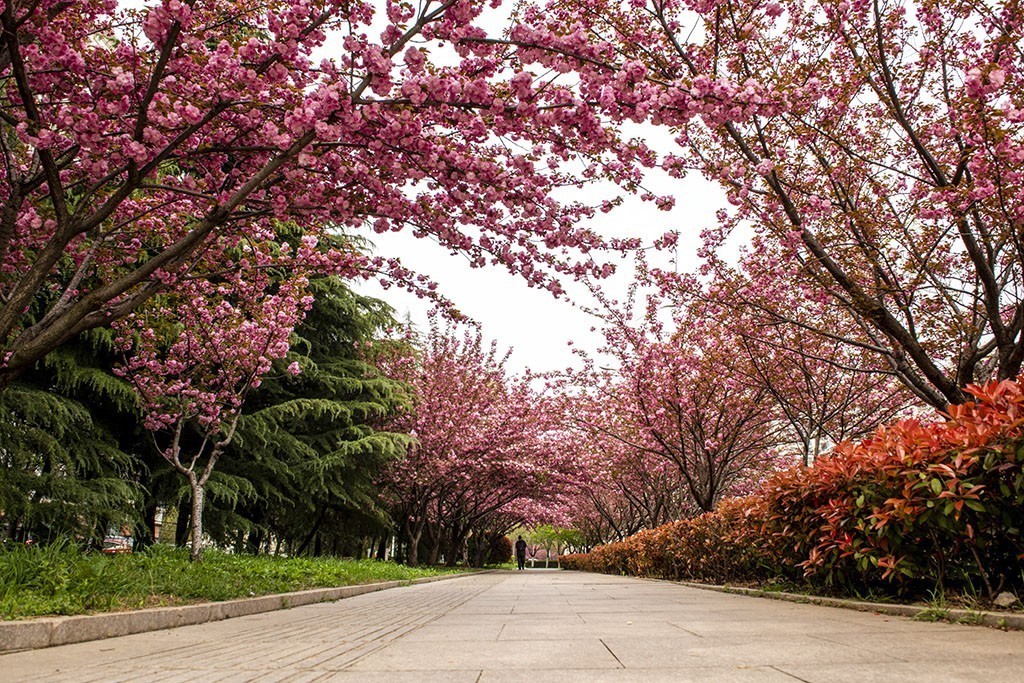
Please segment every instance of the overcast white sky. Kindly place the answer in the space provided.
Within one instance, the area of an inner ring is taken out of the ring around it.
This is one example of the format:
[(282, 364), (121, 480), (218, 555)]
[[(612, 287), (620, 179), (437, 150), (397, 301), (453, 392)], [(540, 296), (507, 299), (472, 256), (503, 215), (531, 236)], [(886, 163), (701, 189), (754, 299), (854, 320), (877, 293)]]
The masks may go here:
[[(511, 348), (510, 369), (517, 372), (528, 368), (535, 371), (560, 370), (577, 363), (568, 342), (592, 353), (601, 345), (600, 333), (590, 330), (598, 323), (565, 298), (556, 299), (549, 292), (527, 287), (525, 281), (497, 267), (472, 269), (463, 256), (454, 256), (431, 241), (415, 238), (406, 233), (371, 236), (379, 254), (400, 257), (406, 266), (430, 276), (463, 313), (480, 323), (486, 338), (496, 340), (502, 349)], [(701, 229), (715, 223), (715, 212), (725, 204), (724, 193), (717, 187), (694, 174), (680, 182), (655, 172), (645, 185), (657, 194), (673, 194), (676, 198), (676, 207), (670, 212), (659, 211), (651, 202), (642, 202), (637, 196), (627, 196), (623, 205), (608, 214), (599, 214), (588, 226), (605, 236), (636, 236), (648, 243), (671, 228), (682, 233), (678, 251), (680, 270), (690, 270), (696, 265), (697, 240)], [(401, 319), (407, 317), (425, 330), (430, 303), (392, 287), (386, 291), (374, 282), (358, 285), (359, 291), (389, 301)], [(624, 264), (619, 273), (603, 283), (604, 290), (617, 299), (623, 297), (631, 279), (628, 264)], [(582, 288), (565, 287), (574, 294)]]
[[(578, 362), (567, 343), (572, 340), (575, 346), (593, 354), (601, 344), (600, 334), (590, 329), (599, 323), (575, 306), (570, 298), (555, 299), (549, 292), (527, 287), (525, 281), (497, 267), (471, 269), (463, 256), (453, 256), (433, 242), (417, 239), (405, 232), (369, 236), (380, 254), (399, 257), (407, 267), (430, 276), (463, 314), (480, 323), (488, 340), (496, 340), (503, 351), (511, 347), (511, 370), (558, 371)], [(598, 214), (587, 226), (606, 237), (636, 236), (649, 243), (670, 229), (681, 233), (677, 254), (679, 271), (694, 269), (700, 230), (716, 223), (715, 212), (726, 204), (724, 192), (716, 185), (694, 174), (683, 180), (672, 179), (657, 168), (649, 173), (643, 185), (657, 195), (674, 195), (676, 207), (670, 212), (659, 211), (652, 202), (642, 202), (638, 196), (627, 196), (623, 204), (608, 214)], [(395, 308), (399, 319), (407, 317), (424, 330), (431, 304), (395, 287), (385, 290), (374, 282), (358, 286), (360, 292), (386, 300)], [(668, 131), (631, 126), (627, 136), (643, 137), (654, 149), (664, 153), (679, 151)], [(505, 26), (514, 1), (504, 0), (502, 6), (486, 9), (479, 23), (497, 35)], [(603, 283), (603, 289), (614, 298), (623, 298), (632, 278), (629, 263), (622, 263), (617, 274)], [(606, 189), (589, 188), (573, 198), (594, 205), (608, 198)], [(568, 293), (590, 296), (582, 287), (562, 283)], [(434, 49), (431, 54), (434, 61), (455, 57)], [(585, 306), (593, 301), (581, 300)]]

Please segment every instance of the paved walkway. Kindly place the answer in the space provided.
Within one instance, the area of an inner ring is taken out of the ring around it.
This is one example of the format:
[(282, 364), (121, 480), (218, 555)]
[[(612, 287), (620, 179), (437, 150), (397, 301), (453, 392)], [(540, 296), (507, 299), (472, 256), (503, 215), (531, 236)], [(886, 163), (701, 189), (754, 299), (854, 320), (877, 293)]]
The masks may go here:
[(319, 681), (455, 682), (615, 681), (796, 681), (839, 683), (846, 681), (1024, 681), (1024, 633), (934, 623), (691, 589), (665, 583), (596, 575), (538, 570), (521, 573), (493, 573), (374, 593), (339, 601), (189, 627), (0, 656), (0, 681), (123, 681)]

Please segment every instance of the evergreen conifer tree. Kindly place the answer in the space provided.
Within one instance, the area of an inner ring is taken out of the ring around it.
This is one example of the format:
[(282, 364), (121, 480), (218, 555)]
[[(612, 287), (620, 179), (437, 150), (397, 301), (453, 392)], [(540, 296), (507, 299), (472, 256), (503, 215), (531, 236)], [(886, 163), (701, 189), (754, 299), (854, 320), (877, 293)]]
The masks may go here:
[(111, 525), (120, 525), (136, 521), (145, 492), (139, 477), (146, 469), (138, 457), (145, 449), (140, 445), (136, 396), (130, 385), (111, 372), (114, 357), (113, 334), (105, 328), (89, 331), (47, 356), (0, 397), (0, 536), (19, 542), (30, 540), (46, 541), (65, 536), (98, 544)]
[[(388, 518), (378, 500), (377, 474), (385, 463), (404, 454), (408, 439), (403, 435), (375, 430), (373, 425), (400, 407), (406, 400), (402, 384), (382, 376), (364, 358), (363, 350), (394, 323), (390, 308), (382, 301), (357, 295), (338, 277), (318, 279), (312, 283), (315, 304), (295, 331), (291, 351), (248, 397), (234, 441), (210, 483), (211, 500), (217, 508), (208, 514), (207, 530), (222, 542), (235, 542), (238, 548), (258, 551), (269, 534), (284, 542), (290, 553), (356, 554), (362, 550), (364, 539), (386, 532)], [(301, 371), (296, 377), (287, 370), (294, 362)]]

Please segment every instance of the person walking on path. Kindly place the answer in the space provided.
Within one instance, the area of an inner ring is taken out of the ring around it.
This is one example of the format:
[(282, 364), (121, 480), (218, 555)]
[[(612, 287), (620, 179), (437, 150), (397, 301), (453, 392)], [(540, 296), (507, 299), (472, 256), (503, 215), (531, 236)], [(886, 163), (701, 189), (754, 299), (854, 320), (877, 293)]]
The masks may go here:
[(525, 568), (526, 554), (527, 544), (520, 534), (515, 544), (515, 552), (518, 570), (524, 570)]

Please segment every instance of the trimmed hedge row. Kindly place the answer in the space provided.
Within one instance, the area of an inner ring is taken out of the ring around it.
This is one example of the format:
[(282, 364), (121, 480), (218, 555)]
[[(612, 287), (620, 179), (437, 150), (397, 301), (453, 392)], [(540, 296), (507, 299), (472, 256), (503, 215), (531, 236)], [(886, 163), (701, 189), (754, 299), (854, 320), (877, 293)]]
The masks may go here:
[(714, 512), (638, 533), (624, 541), (599, 547), (588, 554), (562, 557), (562, 567), (588, 571), (718, 583), (754, 583), (778, 579), (800, 581), (843, 592), (879, 591), (915, 595), (936, 586), (992, 596), (1003, 590), (1024, 590), (1024, 469), (1024, 377), (967, 389), (976, 400), (950, 409), (945, 422), (906, 420), (881, 428), (863, 443), (843, 443), (811, 468), (798, 467), (778, 473), (753, 495), (723, 501)]

